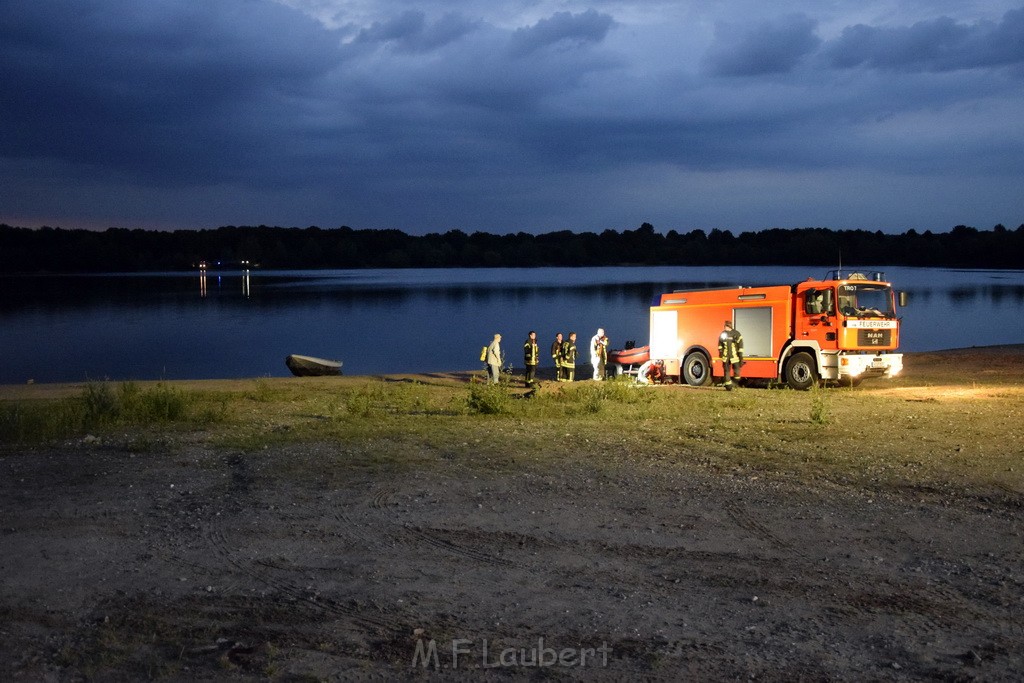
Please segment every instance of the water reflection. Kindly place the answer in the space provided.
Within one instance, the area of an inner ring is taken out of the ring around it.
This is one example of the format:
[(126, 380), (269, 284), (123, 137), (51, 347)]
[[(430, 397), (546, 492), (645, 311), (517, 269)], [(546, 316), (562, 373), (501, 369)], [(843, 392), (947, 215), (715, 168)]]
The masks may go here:
[(955, 287), (948, 290), (948, 297), (950, 302), (954, 305), (960, 305), (972, 303), (978, 297), (980, 288), (974, 287)]
[(910, 307), (916, 304), (926, 304), (932, 299), (933, 289), (913, 288), (905, 288), (901, 290), (907, 292)]
[[(736, 282), (706, 279), (653, 280), (625, 282), (575, 283), (570, 280), (557, 284), (522, 282), (446, 284), (442, 277), (428, 286), (411, 286), (399, 283), (348, 282), (345, 278), (299, 278), (258, 272), (218, 273), (213, 276), (214, 288), (209, 287), (207, 270), (201, 269), (198, 276), (198, 299), (216, 299), (220, 305), (246, 307), (253, 305), (266, 309), (282, 308), (314, 302), (319, 304), (394, 305), (420, 300), (432, 304), (460, 306), (469, 301), (478, 305), (511, 304), (519, 305), (570, 300), (598, 301), (607, 304), (649, 303), (659, 294), (670, 291), (733, 286)], [(169, 304), (187, 304), (196, 281), (193, 274), (82, 276), (0, 277), (5, 296), (0, 299), (0, 313), (13, 314), (28, 310), (57, 311), (69, 308), (109, 307), (139, 309)], [(1024, 283), (942, 283), (941, 271), (935, 270), (936, 278), (926, 285), (894, 283), (896, 288), (907, 291), (912, 304), (929, 304), (935, 296), (940, 296), (953, 305), (1024, 305)], [(744, 286), (756, 286), (774, 283), (763, 278), (745, 278)], [(231, 294), (231, 289), (241, 293), (240, 298)], [(573, 272), (563, 270), (568, 279)]]
[(994, 303), (999, 304), (1005, 302), (1019, 305), (1024, 304), (1024, 285), (992, 285), (986, 288), (987, 297)]
[(992, 304), (999, 305), (1005, 302), (1020, 305), (1024, 302), (1024, 285), (975, 285), (973, 286), (955, 286), (947, 289), (946, 294), (951, 304), (956, 305), (974, 305), (979, 301), (988, 302)]
[[(76, 381), (91, 377), (133, 378), (244, 377), (288, 374), (282, 360), (289, 352), (343, 359), (351, 373), (440, 371), (477, 367), (479, 347), (500, 331), (514, 350), (530, 328), (548, 343), (556, 331), (576, 331), (586, 339), (598, 327), (605, 327), (615, 346), (628, 339), (646, 341), (650, 302), (663, 292), (726, 286), (792, 283), (823, 274), (807, 268), (634, 268), (341, 271), (318, 272), (210, 271), (133, 275), (0, 277), (0, 347), (5, 353), (0, 382), (45, 381)], [(910, 305), (902, 311), (904, 351), (1023, 342), (1024, 274), (1017, 271), (962, 271), (890, 268), (888, 275), (898, 289), (910, 293)], [(236, 344), (239, 338), (252, 340), (243, 353)]]

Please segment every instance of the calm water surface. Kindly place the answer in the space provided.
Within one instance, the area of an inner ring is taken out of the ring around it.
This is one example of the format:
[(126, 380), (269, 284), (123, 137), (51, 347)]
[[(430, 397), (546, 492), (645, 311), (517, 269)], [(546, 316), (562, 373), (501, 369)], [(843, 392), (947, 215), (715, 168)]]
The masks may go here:
[[(0, 302), (0, 383), (141, 379), (237, 378), (288, 375), (284, 356), (294, 353), (344, 360), (346, 375), (477, 369), (479, 350), (497, 331), (503, 334), (507, 356), (519, 366), (521, 344), (529, 330), (536, 329), (543, 353), (557, 331), (577, 331), (584, 341), (601, 325), (617, 349), (627, 340), (647, 343), (648, 308), (654, 295), (670, 290), (718, 286), (782, 284), (825, 275), (826, 268), (702, 267), (649, 267), (638, 268), (303, 271), (197, 272), (132, 275), (0, 277), (4, 292)], [(910, 305), (904, 310), (903, 351), (915, 351), (1024, 342), (1024, 271), (976, 271), (882, 267), (896, 288), (910, 293)]]

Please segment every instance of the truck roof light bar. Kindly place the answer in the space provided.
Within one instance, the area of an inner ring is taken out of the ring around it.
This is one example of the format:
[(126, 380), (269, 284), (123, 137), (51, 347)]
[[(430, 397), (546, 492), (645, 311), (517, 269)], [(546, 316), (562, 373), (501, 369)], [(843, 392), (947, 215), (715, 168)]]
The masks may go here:
[(863, 280), (881, 282), (887, 281), (884, 272), (880, 271), (846, 270), (835, 269), (827, 272), (824, 279), (829, 280)]

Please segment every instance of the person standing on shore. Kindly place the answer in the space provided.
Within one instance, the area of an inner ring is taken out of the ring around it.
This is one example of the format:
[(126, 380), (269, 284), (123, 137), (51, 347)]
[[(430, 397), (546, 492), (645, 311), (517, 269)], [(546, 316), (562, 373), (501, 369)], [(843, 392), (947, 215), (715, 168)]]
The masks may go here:
[(577, 336), (576, 332), (571, 332), (567, 340), (562, 343), (562, 365), (564, 373), (564, 378), (560, 381), (573, 382), (576, 362), (577, 352), (576, 342)]
[(554, 341), (551, 346), (551, 355), (554, 363), (555, 371), (555, 377), (556, 381), (562, 381), (563, 377), (562, 347), (563, 343), (563, 337), (562, 333), (557, 333)]
[(501, 338), (501, 334), (495, 334), (493, 340), (487, 349), (486, 359), (490, 372), (492, 384), (498, 384), (500, 379), (500, 371), (503, 361), (500, 345)]
[(536, 371), (539, 361), (539, 347), (536, 340), (536, 331), (530, 331), (524, 346), (525, 384), (528, 388), (536, 385)]
[(735, 330), (731, 321), (727, 320), (724, 323), (724, 328), (720, 336), (718, 347), (719, 354), (722, 360), (724, 373), (724, 386), (727, 391), (733, 390), (733, 379), (739, 381), (744, 353), (742, 336), (739, 331)]
[(606, 352), (602, 353), (606, 341), (604, 328), (599, 328), (596, 333), (591, 339), (589, 348), (590, 352), (590, 360), (593, 370), (593, 380), (599, 380), (604, 378), (604, 364), (601, 359), (607, 357)]

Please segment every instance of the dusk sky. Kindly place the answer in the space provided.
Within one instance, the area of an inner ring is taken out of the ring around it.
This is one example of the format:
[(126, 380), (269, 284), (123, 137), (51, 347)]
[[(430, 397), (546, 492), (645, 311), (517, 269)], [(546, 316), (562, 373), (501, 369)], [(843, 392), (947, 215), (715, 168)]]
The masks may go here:
[(4, 0), (0, 29), (0, 222), (26, 227), (188, 229), (236, 225), (396, 228), (414, 234), (449, 231), (526, 232), (623, 230), (649, 221), (660, 231), (722, 228), (738, 232), (773, 227), (945, 231), (956, 225), (1018, 227), (1024, 220), (1024, 5), (996, 0), (533, 0)]

